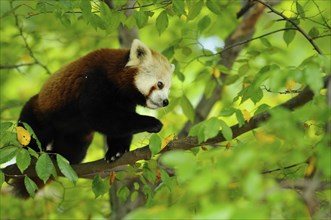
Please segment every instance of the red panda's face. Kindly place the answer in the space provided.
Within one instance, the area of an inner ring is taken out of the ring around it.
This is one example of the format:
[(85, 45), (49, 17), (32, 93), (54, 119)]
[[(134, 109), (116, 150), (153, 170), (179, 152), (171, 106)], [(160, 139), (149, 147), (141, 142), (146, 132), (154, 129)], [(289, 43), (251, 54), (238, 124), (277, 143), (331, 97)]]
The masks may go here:
[(160, 108), (169, 105), (168, 96), (170, 91), (172, 74), (174, 70), (174, 65), (169, 63), (167, 59), (159, 53), (152, 51), (146, 46), (138, 40), (134, 40), (134, 41), (130, 50), (130, 59), (126, 66), (130, 67), (134, 67), (138, 68), (134, 83), (139, 92), (145, 96), (146, 100), (146, 106), (153, 109)]

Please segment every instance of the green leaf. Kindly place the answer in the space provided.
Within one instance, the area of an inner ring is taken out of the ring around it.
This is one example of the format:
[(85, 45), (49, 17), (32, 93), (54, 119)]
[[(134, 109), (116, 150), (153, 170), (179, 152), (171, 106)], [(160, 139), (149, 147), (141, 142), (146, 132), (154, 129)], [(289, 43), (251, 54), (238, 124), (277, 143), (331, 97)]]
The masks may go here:
[(323, 75), (318, 64), (312, 63), (310, 63), (304, 67), (304, 74), (305, 80), (306, 82), (315, 94), (319, 94), (320, 90), (323, 86)]
[(195, 0), (189, 0), (191, 1), (187, 1), (188, 13), (187, 18), (188, 20), (192, 20), (201, 12), (202, 8), (202, 7), (204, 3), (202, 0), (197, 1)]
[(174, 46), (171, 46), (162, 51), (162, 54), (169, 59), (171, 59), (174, 55), (175, 51), (174, 50)]
[(257, 109), (254, 114), (254, 116), (255, 116), (270, 109), (270, 106), (266, 104), (261, 104)]
[(224, 107), (221, 111), (220, 115), (226, 117), (228, 117), (232, 115), (236, 112), (236, 109), (232, 107)]
[(296, 1), (296, 9), (298, 13), (301, 18), (305, 18), (305, 12), (303, 8), (300, 4), (299, 1)]
[(38, 177), (46, 183), (46, 182), (52, 174), (54, 172), (54, 168), (55, 169), (52, 161), (47, 153), (43, 153), (38, 159), (36, 165), (36, 170)]
[(33, 149), (28, 147), (28, 150), (31, 156), (34, 156), (35, 158), (39, 158), (39, 154), (34, 150)]
[(207, 0), (206, 3), (207, 8), (212, 12), (218, 15), (222, 13), (222, 9), (220, 3), (220, 1), (218, 0)]
[(204, 135), (205, 141), (216, 136), (219, 132), (221, 124), (221, 122), (215, 117), (213, 117), (204, 122)]
[(60, 170), (63, 175), (68, 178), (71, 182), (76, 183), (78, 179), (78, 177), (76, 173), (71, 166), (68, 160), (59, 154), (57, 154), (56, 157), (57, 163)]
[(238, 109), (236, 112), (236, 117), (239, 124), (239, 127), (243, 127), (241, 126), (245, 124), (245, 120), (243, 115), (241, 111)]
[(284, 31), (283, 35), (283, 39), (287, 45), (288, 46), (293, 40), (296, 34), (296, 31), (294, 30), (288, 30)]
[(231, 128), (222, 120), (221, 119), (220, 124), (222, 128), (222, 131), (221, 131), (226, 140), (228, 141), (232, 140), (233, 134)]
[(4, 132), (5, 131), (14, 125), (13, 124), (12, 122), (1, 122), (0, 125), (0, 133)]
[(202, 122), (201, 122), (197, 124), (192, 127), (189, 133), (189, 136), (194, 136), (198, 137), (198, 142), (201, 143), (209, 139), (214, 137), (218, 134), (220, 127), (220, 121), (215, 117), (214, 117)]
[(209, 16), (207, 15), (203, 17), (198, 23), (198, 30), (200, 30), (202, 32), (204, 30), (211, 24), (211, 20)]
[(189, 120), (193, 123), (194, 121), (195, 116), (195, 112), (193, 106), (186, 96), (184, 94), (183, 97), (181, 99), (181, 106), (184, 113)]
[(168, 26), (168, 16), (165, 10), (163, 11), (159, 14), (159, 15), (156, 20), (156, 28), (158, 31), (161, 36), (162, 31), (163, 33), (164, 31)]
[(207, 83), (205, 87), (204, 94), (207, 99), (209, 99), (212, 95), (216, 86), (217, 86), (217, 84), (216, 80), (212, 78), (213, 79), (210, 79)]
[(135, 20), (136, 18), (136, 23), (139, 29), (143, 27), (147, 24), (148, 20), (148, 15), (143, 11), (136, 11), (134, 14)]
[(18, 142), (16, 133), (9, 131), (4, 131), (0, 133), (0, 146), (1, 148), (9, 146), (14, 146), (21, 147), (21, 144)]
[(0, 164), (2, 164), (7, 162), (13, 159), (15, 156), (19, 148), (17, 147), (12, 147), (8, 146), (10, 147), (5, 147), (0, 149)]
[(263, 92), (261, 88), (259, 86), (258, 88), (250, 87), (251, 89), (250, 94), (250, 98), (254, 103), (255, 104), (260, 101), (263, 97)]
[(92, 183), (92, 190), (96, 198), (103, 195), (108, 192), (110, 187), (108, 179), (103, 179), (98, 175), (96, 175), (93, 180)]
[(21, 149), (17, 152), (16, 157), (16, 163), (22, 174), (26, 169), (27, 169), (31, 162), (31, 157), (28, 150), (24, 149)]
[(68, 10), (71, 9), (72, 9), (73, 5), (72, 4), (72, 0), (59, 0), (59, 2), (64, 8)]
[(130, 191), (128, 187), (124, 186), (123, 186), (119, 188), (117, 192), (117, 195), (121, 202), (123, 203), (127, 200), (129, 195), (130, 195)]
[(25, 186), (27, 191), (32, 198), (34, 198), (35, 194), (35, 193), (38, 189), (38, 188), (34, 181), (27, 176), (25, 176), (24, 181)]
[(195, 178), (195, 176), (197, 172), (199, 166), (197, 164), (196, 158), (193, 154), (192, 152), (187, 151), (183, 151), (177, 150), (179, 151), (174, 151), (168, 152), (162, 155), (160, 159), (161, 163), (171, 168), (174, 168), (176, 173), (177, 178), (179, 182), (189, 181)]
[(185, 13), (184, 8), (185, 8), (185, 4), (183, 3), (186, 3), (182, 0), (174, 0), (176, 1), (172, 1), (173, 7), (173, 9), (177, 16), (179, 16), (179, 17)]
[(152, 156), (156, 155), (161, 149), (162, 140), (161, 139), (159, 135), (157, 134), (152, 134), (149, 140), (149, 149), (151, 150)]
[(238, 73), (240, 76), (246, 75), (250, 68), (249, 63), (245, 63), (239, 68)]
[(191, 128), (189, 132), (189, 136), (194, 136), (198, 138), (198, 142), (201, 143), (205, 140), (204, 131), (204, 127), (202, 123), (203, 122), (199, 123), (195, 125)]
[(189, 47), (184, 46), (183, 48), (182, 46), (182, 50), (181, 50), (184, 56), (190, 56), (188, 55), (192, 54), (192, 49)]
[(80, 6), (80, 8), (82, 12), (83, 16), (86, 20), (87, 21), (88, 21), (92, 14), (91, 10), (92, 10), (91, 4), (89, 0), (82, 0)]
[(0, 170), (0, 189), (1, 189), (3, 184), (5, 181), (5, 177), (4, 173)]
[(266, 46), (268, 48), (272, 47), (272, 45), (268, 39), (264, 38), (260, 38), (260, 40), (264, 46)]
[(309, 36), (314, 39), (315, 38), (319, 36), (319, 30), (315, 27), (313, 27), (313, 29), (312, 27), (308, 33)]
[(171, 181), (171, 177), (169, 175), (165, 170), (161, 169), (160, 170), (160, 174), (162, 182), (163, 183), (168, 187), (169, 191), (173, 190), (172, 189)]

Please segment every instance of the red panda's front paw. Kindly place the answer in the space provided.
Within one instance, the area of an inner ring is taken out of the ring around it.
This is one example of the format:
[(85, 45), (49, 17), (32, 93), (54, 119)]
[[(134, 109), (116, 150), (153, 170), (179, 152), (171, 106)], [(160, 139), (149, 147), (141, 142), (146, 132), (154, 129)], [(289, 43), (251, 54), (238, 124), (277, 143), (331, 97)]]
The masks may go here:
[(163, 125), (159, 120), (155, 119), (155, 123), (154, 121), (153, 126), (150, 126), (147, 130), (147, 132), (152, 133), (157, 133), (162, 129)]

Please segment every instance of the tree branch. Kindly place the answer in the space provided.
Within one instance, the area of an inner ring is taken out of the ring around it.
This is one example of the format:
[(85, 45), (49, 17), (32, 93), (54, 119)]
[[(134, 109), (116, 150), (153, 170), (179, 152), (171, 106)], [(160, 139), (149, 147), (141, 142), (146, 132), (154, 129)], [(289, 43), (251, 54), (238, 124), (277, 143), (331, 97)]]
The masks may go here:
[[(73, 165), (73, 168), (80, 178), (93, 178), (97, 174), (104, 177), (108, 175), (116, 169), (120, 169), (123, 165), (134, 164), (140, 160), (149, 160), (151, 157), (151, 153), (148, 145), (141, 148), (126, 153), (119, 159), (109, 164), (103, 159), (91, 162)], [(217, 136), (199, 144), (197, 137), (189, 137), (175, 139), (168, 143), (166, 146), (160, 153), (164, 153), (168, 151), (177, 150), (186, 150), (203, 145), (210, 145), (226, 141), (226, 140), (220, 131)], [(270, 117), (269, 111), (258, 114), (251, 118), (249, 122), (240, 127), (239, 124), (233, 125), (231, 129), (233, 133), (233, 139), (258, 127), (263, 122), (267, 121)], [(285, 108), (292, 111), (297, 108), (311, 101), (313, 97), (313, 93), (307, 86), (302, 92), (295, 97), (280, 105), (273, 108)], [(17, 178), (23, 176), (15, 164), (14, 164), (2, 169), (7, 178)], [(24, 173), (30, 177), (37, 177), (33, 163), (32, 163)], [(331, 77), (330, 75), (324, 78), (325, 87)], [(57, 175), (61, 176), (62, 175), (59, 171)]]
[(23, 29), (19, 24), (18, 16), (15, 12), (14, 10), (13, 1), (10, 1), (11, 10), (13, 10), (13, 13), (12, 11), (15, 20), (15, 24), (18, 29), (19, 33), (19, 34), (23, 40), (24, 44), (25, 44), (25, 48), (28, 50), (29, 54), (33, 59), (35, 64), (36, 64), (42, 67), (48, 73), (46, 74), (51, 74), (50, 70), (43, 64), (37, 59), (33, 52), (31, 47), (30, 46), (27, 41), (27, 38), (24, 36)]

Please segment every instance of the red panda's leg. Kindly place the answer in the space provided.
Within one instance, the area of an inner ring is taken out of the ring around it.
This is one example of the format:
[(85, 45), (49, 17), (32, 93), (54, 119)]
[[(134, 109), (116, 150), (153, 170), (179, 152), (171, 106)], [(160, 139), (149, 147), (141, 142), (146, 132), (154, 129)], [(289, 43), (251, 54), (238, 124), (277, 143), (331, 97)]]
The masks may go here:
[[(32, 128), (34, 132), (37, 136), (39, 141), (40, 141), (42, 150), (46, 150), (47, 145), (52, 141), (52, 132), (53, 134), (52, 128), (50, 124), (47, 120), (47, 116), (45, 115), (41, 115), (38, 111), (37, 107), (38, 109), (37, 103), (38, 95), (35, 95), (25, 104), (21, 112), (19, 120), (18, 126), (24, 126), (22, 122), (26, 123)], [(28, 146), (34, 150), (38, 152), (40, 151), (38, 147), (36, 139), (32, 138), (31, 141)]]
[(54, 140), (52, 146), (52, 152), (60, 154), (66, 158), (71, 164), (77, 164), (81, 162), (85, 157), (88, 148), (93, 138), (93, 133), (85, 132), (83, 133), (72, 133), (68, 134), (60, 133), (55, 134)]
[(125, 152), (129, 151), (131, 142), (132, 140), (132, 135), (128, 135), (128, 136), (114, 138), (114, 137), (107, 136), (107, 140), (108, 150), (105, 156), (105, 159), (109, 162), (115, 161), (117, 159), (122, 156)]

